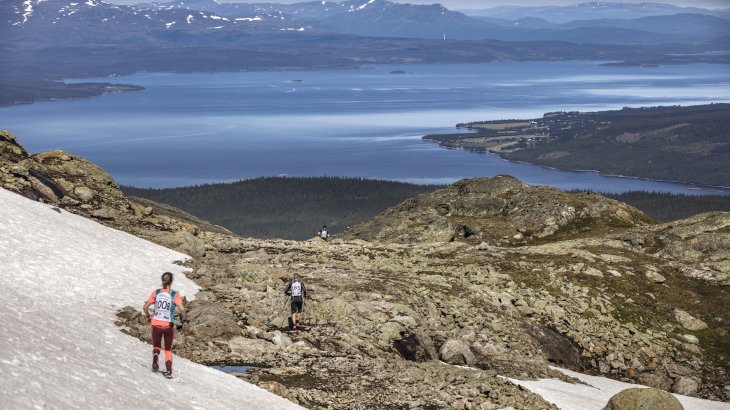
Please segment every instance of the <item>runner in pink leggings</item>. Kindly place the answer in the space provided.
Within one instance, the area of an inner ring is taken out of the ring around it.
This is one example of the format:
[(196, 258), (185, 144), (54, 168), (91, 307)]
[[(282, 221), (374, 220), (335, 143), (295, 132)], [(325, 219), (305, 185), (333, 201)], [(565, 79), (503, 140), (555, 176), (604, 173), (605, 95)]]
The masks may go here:
[[(154, 290), (145, 303), (143, 309), (143, 311), (150, 322), (152, 330), (153, 356), (152, 371), (159, 371), (158, 357), (160, 353), (161, 342), (164, 335), (165, 353), (166, 377), (172, 378), (172, 347), (174, 335), (174, 314), (176, 308), (180, 310), (182, 317), (182, 322), (187, 321), (187, 313), (182, 303), (182, 299), (177, 291), (172, 290), (171, 285), (173, 280), (173, 276), (171, 272), (166, 272), (161, 276), (162, 284), (162, 288)], [(148, 310), (150, 305), (154, 306), (153, 316), (151, 317)]]

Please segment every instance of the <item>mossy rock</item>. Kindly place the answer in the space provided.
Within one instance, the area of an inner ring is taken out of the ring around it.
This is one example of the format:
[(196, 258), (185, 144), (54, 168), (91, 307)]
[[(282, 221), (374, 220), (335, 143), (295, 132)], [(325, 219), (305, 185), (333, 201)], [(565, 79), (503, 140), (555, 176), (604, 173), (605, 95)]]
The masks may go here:
[(682, 404), (671, 394), (662, 390), (651, 388), (631, 388), (622, 391), (612, 397), (603, 410), (684, 410)]

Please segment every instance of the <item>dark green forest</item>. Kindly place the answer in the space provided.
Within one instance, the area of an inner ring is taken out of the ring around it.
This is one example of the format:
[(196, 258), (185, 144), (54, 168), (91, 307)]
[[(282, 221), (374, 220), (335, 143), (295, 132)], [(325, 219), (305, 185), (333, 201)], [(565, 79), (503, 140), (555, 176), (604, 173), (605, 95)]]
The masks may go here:
[(141, 189), (129, 187), (122, 188), (127, 195), (139, 197), (174, 206), (202, 219), (224, 227), (242, 236), (262, 238), (276, 238), (304, 240), (314, 237), (319, 228), (326, 223), (331, 234), (341, 233), (346, 227), (365, 221), (404, 200), (426, 192), (430, 192), (440, 187), (431, 185), (417, 185), (397, 182), (351, 178), (322, 177), (302, 178), (266, 177), (230, 183), (210, 184), (189, 187), (161, 189)]
[(711, 104), (685, 107), (663, 107), (625, 108), (621, 110), (589, 113), (551, 113), (539, 121), (546, 123), (550, 137), (545, 143), (501, 154), (508, 159), (533, 163), (569, 170), (586, 169), (597, 170), (606, 174), (724, 186), (730, 186), (730, 104)]
[(619, 194), (601, 194), (607, 197), (629, 204), (639, 209), (649, 216), (655, 219), (666, 222), (686, 218), (703, 212), (716, 211), (721, 211), (730, 212), (730, 195), (709, 195), (701, 196), (681, 194), (655, 193), (640, 191), (631, 191)]
[[(182, 188), (146, 189), (122, 187), (126, 194), (173, 206), (246, 237), (306, 240), (313, 237), (322, 224), (327, 224), (331, 233), (341, 233), (346, 227), (365, 221), (404, 200), (443, 187), (432, 185), (416, 185), (397, 182), (352, 178), (320, 177), (300, 178), (268, 177), (241, 181), (233, 183), (209, 184)], [(602, 194), (608, 197), (633, 205), (654, 219), (668, 221), (684, 218), (706, 211), (730, 211), (730, 196), (699, 196), (675, 194), (640, 192), (628, 192), (620, 194)]]

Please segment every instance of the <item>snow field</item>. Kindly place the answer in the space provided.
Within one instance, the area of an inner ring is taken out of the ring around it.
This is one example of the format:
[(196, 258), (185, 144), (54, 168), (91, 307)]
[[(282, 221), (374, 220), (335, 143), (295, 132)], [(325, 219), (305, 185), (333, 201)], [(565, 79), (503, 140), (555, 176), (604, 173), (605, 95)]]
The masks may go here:
[[(591, 376), (564, 369), (553, 367), (555, 369), (586, 384), (575, 384), (567, 383), (557, 379), (543, 379), (535, 381), (528, 381), (509, 379), (513, 383), (520, 385), (541, 396), (547, 401), (556, 404), (561, 410), (602, 410), (611, 397), (625, 389), (645, 386), (626, 383), (598, 376)], [(674, 394), (686, 410), (730, 410), (730, 404)]]
[(301, 408), (286, 400), (234, 377), (178, 357), (174, 358), (174, 379), (170, 380), (151, 372), (151, 346), (122, 333), (113, 323), (117, 309), (129, 305), (139, 309), (152, 291), (159, 286), (161, 273), (168, 270), (175, 274), (174, 288), (190, 299), (199, 288), (183, 275), (184, 268), (173, 263), (187, 256), (72, 214), (0, 189), (0, 409), (84, 409), (88, 408), (123, 409), (135, 408), (214, 409), (290, 409)]

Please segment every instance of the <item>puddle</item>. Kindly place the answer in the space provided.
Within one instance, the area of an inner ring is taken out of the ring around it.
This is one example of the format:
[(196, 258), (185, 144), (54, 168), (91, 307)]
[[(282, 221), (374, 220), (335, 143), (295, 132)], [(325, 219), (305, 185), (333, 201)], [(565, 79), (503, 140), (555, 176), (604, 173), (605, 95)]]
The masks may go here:
[(244, 374), (250, 372), (248, 371), (259, 369), (259, 367), (251, 366), (219, 366), (215, 365), (210, 367), (214, 369), (221, 371), (225, 373), (233, 373)]

